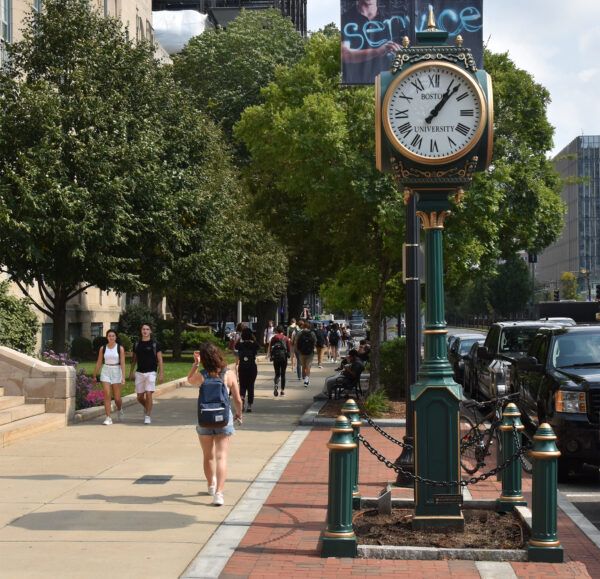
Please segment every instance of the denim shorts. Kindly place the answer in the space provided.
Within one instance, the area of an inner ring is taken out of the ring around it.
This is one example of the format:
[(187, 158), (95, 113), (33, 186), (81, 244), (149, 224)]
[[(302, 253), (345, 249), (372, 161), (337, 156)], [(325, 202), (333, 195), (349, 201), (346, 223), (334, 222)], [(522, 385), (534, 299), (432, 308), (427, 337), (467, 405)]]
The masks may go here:
[(233, 415), (230, 409), (228, 423), (224, 427), (218, 428), (202, 427), (204, 426), (197, 425), (196, 428), (198, 435), (222, 435), (220, 434), (230, 435), (234, 434)]

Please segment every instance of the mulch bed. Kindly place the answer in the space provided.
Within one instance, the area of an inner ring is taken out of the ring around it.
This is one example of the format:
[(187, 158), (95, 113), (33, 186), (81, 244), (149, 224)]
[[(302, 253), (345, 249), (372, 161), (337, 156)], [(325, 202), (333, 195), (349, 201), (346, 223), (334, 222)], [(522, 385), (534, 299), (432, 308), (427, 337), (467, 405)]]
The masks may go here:
[(490, 510), (473, 510), (465, 509), (463, 512), (465, 520), (464, 532), (450, 529), (446, 530), (427, 531), (423, 530), (416, 531), (412, 529), (411, 522), (414, 511), (409, 509), (394, 509), (391, 515), (379, 513), (375, 510), (360, 511), (354, 515), (354, 528), (358, 544), (371, 545), (415, 546), (441, 548), (455, 548), (498, 549), (502, 550), (523, 548), (529, 537), (529, 528), (513, 513), (500, 514)]
[[(341, 410), (346, 402), (345, 398), (338, 400), (329, 400), (321, 409), (318, 414), (319, 417), (330, 418), (335, 418), (341, 414)], [(406, 418), (405, 407), (405, 402), (393, 401), (389, 401), (390, 407), (389, 412), (373, 418)], [(361, 411), (363, 408), (362, 402), (359, 401), (358, 404)]]

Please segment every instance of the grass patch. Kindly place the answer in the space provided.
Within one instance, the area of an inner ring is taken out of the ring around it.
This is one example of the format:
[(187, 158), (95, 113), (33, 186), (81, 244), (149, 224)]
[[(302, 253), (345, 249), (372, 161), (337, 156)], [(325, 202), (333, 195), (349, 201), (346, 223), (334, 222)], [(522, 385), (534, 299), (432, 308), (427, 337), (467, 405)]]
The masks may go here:
[[(171, 354), (163, 354), (163, 363), (164, 377), (163, 384), (174, 380), (185, 378), (188, 374), (194, 361), (192, 354), (186, 355), (182, 355), (180, 361), (174, 361)], [(131, 356), (126, 356), (126, 381), (121, 391), (121, 396), (126, 396), (135, 392), (135, 382), (128, 379), (131, 363)], [(86, 368), (86, 375), (93, 377), (93, 371), (95, 367), (95, 361), (90, 362), (83, 362), (80, 364)], [(228, 364), (235, 362), (235, 357), (225, 353), (224, 358)], [(101, 390), (102, 386), (99, 382), (95, 388)]]

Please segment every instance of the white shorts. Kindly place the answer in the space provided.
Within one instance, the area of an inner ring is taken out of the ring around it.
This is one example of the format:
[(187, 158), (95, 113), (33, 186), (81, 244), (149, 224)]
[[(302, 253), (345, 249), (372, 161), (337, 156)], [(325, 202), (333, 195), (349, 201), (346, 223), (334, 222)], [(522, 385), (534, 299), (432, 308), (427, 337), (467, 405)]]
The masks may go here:
[(105, 364), (101, 370), (100, 378), (100, 382), (106, 382), (110, 384), (121, 384), (122, 380), (122, 376), (121, 369), (120, 365), (116, 366), (109, 366)]
[(156, 388), (156, 372), (145, 372), (147, 373), (136, 372), (135, 377), (135, 390), (137, 394), (141, 394), (145, 392), (154, 392)]

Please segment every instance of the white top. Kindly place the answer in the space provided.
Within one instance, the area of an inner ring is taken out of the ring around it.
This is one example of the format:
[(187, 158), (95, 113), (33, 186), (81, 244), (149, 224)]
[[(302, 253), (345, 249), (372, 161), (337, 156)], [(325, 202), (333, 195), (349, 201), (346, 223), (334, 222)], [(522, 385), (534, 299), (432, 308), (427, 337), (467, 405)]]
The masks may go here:
[(107, 345), (104, 356), (104, 364), (116, 364), (120, 363), (119, 348), (117, 343), (114, 348), (110, 349)]

